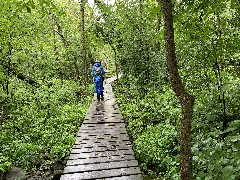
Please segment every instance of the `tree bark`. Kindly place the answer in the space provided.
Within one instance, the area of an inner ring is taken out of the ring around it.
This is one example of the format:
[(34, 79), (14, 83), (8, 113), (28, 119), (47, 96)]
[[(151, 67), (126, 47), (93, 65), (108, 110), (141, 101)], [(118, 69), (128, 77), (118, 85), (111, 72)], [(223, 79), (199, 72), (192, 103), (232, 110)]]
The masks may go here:
[(86, 90), (87, 80), (87, 69), (86, 54), (85, 36), (84, 21), (84, 0), (80, 0), (79, 3), (80, 3), (80, 7), (81, 23), (81, 29), (82, 45), (82, 57), (84, 68), (84, 82), (85, 88)]
[[(218, 59), (219, 57), (219, 61), (223, 59), (222, 55), (224, 53), (221, 53), (221, 55), (218, 57), (216, 57), (216, 62), (218, 73), (218, 77), (219, 85), (218, 83), (219, 97), (222, 93), (222, 100), (220, 99), (223, 104), (223, 124), (222, 131), (225, 131), (227, 128), (227, 123), (226, 110), (225, 93), (223, 90), (223, 84), (224, 84), (222, 75), (221, 74), (221, 66), (219, 62), (218, 63)], [(221, 26), (221, 21), (220, 16), (218, 13), (216, 17), (217, 19), (217, 33), (216, 33), (218, 40), (217, 46), (221, 47), (220, 48), (220, 51), (223, 52), (223, 43), (224, 45), (222, 38), (222, 34), (223, 34)], [(225, 138), (226, 134), (223, 134), (223, 138)]]
[(53, 43), (54, 43), (53, 48), (55, 54), (54, 54), (56, 58), (55, 59), (57, 66), (58, 73), (62, 82), (63, 78), (63, 75), (61, 67), (59, 60), (59, 54), (57, 44), (56, 34), (55, 25), (55, 18), (53, 14), (51, 18), (52, 19), (50, 19), (52, 23), (51, 22), (52, 27)]
[(117, 58), (117, 54), (116, 50), (112, 45), (112, 48), (114, 52), (115, 66), (116, 75), (117, 79), (116, 79), (118, 82), (119, 76), (118, 78), (119, 74), (118, 69)]
[(7, 95), (9, 95), (9, 81), (11, 69), (12, 54), (12, 50), (13, 48), (11, 43), (12, 37), (11, 33), (10, 36), (8, 44), (8, 55), (6, 67), (6, 73), (5, 73), (7, 78), (6, 79), (6, 83), (5, 90)]
[(192, 179), (192, 165), (191, 142), (191, 122), (192, 118), (194, 101), (194, 97), (188, 93), (183, 84), (179, 75), (177, 64), (175, 49), (174, 35), (173, 22), (172, 8), (172, 4), (171, 0), (161, 0), (162, 10), (163, 11), (164, 23), (165, 46), (166, 54), (167, 65), (169, 77), (172, 87), (178, 98), (181, 105), (181, 115), (180, 138), (180, 150), (181, 160), (180, 165), (181, 179), (188, 180)]
[[(161, 13), (161, 11), (159, 11), (158, 14), (156, 28), (156, 32), (159, 33), (160, 32), (161, 24), (162, 19), (160, 15)], [(155, 43), (155, 48), (158, 53), (161, 49), (161, 46), (159, 40)], [(157, 2), (160, 7), (161, 5), (161, 0), (156, 0), (156, 2)]]

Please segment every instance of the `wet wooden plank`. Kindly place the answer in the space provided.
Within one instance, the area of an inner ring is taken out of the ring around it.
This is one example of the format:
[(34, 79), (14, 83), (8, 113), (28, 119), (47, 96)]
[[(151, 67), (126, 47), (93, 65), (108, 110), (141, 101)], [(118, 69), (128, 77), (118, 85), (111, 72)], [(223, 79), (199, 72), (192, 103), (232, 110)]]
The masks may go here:
[(77, 159), (69, 159), (67, 162), (66, 166), (76, 165), (81, 164), (87, 164), (100, 163), (105, 162), (122, 161), (135, 160), (135, 157), (132, 155), (125, 155), (123, 156), (115, 156), (101, 157), (93, 158)]
[[(140, 175), (132, 175), (126, 176), (116, 177), (108, 178), (104, 178), (104, 180), (139, 180), (143, 180), (143, 179), (142, 175), (138, 174)], [(97, 180), (103, 180), (103, 179), (96, 179)]]
[(127, 131), (119, 131), (121, 132), (117, 131), (118, 132), (114, 131), (116, 132), (112, 131), (114, 132), (108, 131), (102, 131), (104, 130), (100, 131), (93, 132), (85, 130), (84, 131), (80, 131), (82, 132), (78, 134), (77, 137), (93, 136), (97, 136), (101, 135), (106, 136), (111, 136), (109, 135), (114, 136), (124, 135), (128, 136), (128, 135)]
[(129, 175), (136, 175), (141, 174), (140, 170), (138, 168), (134, 167), (130, 167), (128, 168), (123, 168), (107, 170), (95, 171), (85, 172), (81, 173), (65, 174), (61, 176), (60, 180), (81, 180), (105, 178), (112, 178), (124, 176)]
[(75, 142), (75, 145), (87, 144), (94, 145), (92, 144), (97, 144), (105, 146), (107, 144), (117, 145), (118, 144), (126, 144), (126, 145), (130, 144), (130, 141), (129, 140), (125, 140), (117, 139), (118, 140), (113, 139), (106, 141), (102, 141), (98, 139), (94, 140), (84, 140)]
[(92, 127), (84, 127), (80, 128), (79, 134), (84, 131), (92, 131), (92, 134), (99, 133), (107, 133), (114, 132), (112, 133), (116, 132), (123, 133), (121, 132), (127, 133), (126, 128), (124, 127), (119, 127), (121, 128), (115, 127), (107, 127), (103, 128), (102, 126), (102, 128)]
[(69, 159), (86, 159), (93, 158), (104, 157), (119, 156), (124, 157), (126, 155), (133, 155), (133, 151), (131, 150), (118, 150), (114, 151), (108, 150), (107, 151), (101, 152), (87, 152), (83, 153), (83, 152), (75, 154), (70, 154)]
[(96, 139), (98, 141), (105, 141), (110, 142), (112, 140), (121, 141), (119, 140), (124, 140), (129, 141), (129, 137), (126, 135), (122, 135), (116, 136), (108, 135), (102, 136), (104, 135), (98, 135), (94, 136), (79, 136), (77, 137), (75, 143), (76, 141), (76, 145), (79, 142), (90, 141), (94, 141), (95, 143)]
[(98, 147), (83, 148), (85, 147), (77, 148), (72, 149), (71, 154), (81, 153), (92, 152), (99, 152), (110, 151), (123, 150), (127, 150), (132, 151), (131, 148), (132, 147), (126, 146), (123, 147), (122, 145), (121, 147), (111, 146), (100, 147), (96, 146)]
[(75, 154), (86, 153), (93, 153), (97, 152), (101, 153), (106, 152), (111, 152), (122, 151), (120, 152), (124, 151), (128, 152), (129, 155), (131, 151), (131, 154), (134, 154), (133, 150), (128, 147), (128, 149), (121, 149), (105, 147), (97, 147), (95, 148), (86, 148), (76, 149), (72, 149), (71, 154)]
[(111, 140), (113, 141), (103, 142), (95, 141), (81, 142), (74, 144), (73, 148), (74, 147), (82, 146), (89, 147), (96, 147), (94, 146), (103, 147), (109, 147), (123, 145), (131, 145), (130, 141), (123, 141)]
[(121, 118), (107, 118), (109, 119), (103, 118), (98, 118), (94, 119), (89, 119), (84, 121), (84, 124), (97, 124), (112, 123), (122, 123), (125, 121)]
[(85, 149), (98, 148), (99, 150), (103, 149), (107, 150), (108, 149), (120, 149), (118, 150), (132, 149), (132, 146), (129, 142), (126, 146), (126, 144), (111, 144), (107, 142), (105, 144), (101, 144), (95, 143), (91, 144), (87, 144), (73, 145), (72, 150), (73, 153), (74, 149)]
[(93, 112), (90, 114), (86, 115), (84, 120), (90, 119), (94, 119), (98, 117), (102, 117), (111, 119), (115, 118), (119, 118), (123, 119), (122, 113), (121, 115), (120, 112), (113, 109), (112, 110), (110, 109), (106, 110)]
[(64, 170), (63, 174), (75, 173), (82, 172), (90, 171), (103, 170), (113, 169), (122, 168), (132, 167), (136, 167), (138, 166), (138, 162), (135, 160), (132, 160), (128, 161), (121, 161), (105, 162), (94, 164), (90, 164), (86, 166), (85, 164), (72, 166), (67, 166)]
[(98, 128), (96, 129), (103, 128), (114, 128), (112, 127), (121, 128), (125, 128), (125, 124), (123, 123), (101, 123), (97, 124), (93, 123), (86, 123), (84, 121), (81, 127), (82, 128)]

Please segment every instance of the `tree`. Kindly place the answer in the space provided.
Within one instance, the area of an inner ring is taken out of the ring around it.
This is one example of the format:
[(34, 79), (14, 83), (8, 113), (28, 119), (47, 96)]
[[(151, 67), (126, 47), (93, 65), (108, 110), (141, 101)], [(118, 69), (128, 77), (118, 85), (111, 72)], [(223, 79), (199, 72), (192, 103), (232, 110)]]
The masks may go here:
[(175, 48), (174, 36), (173, 21), (172, 8), (172, 4), (170, 0), (163, 0), (161, 1), (164, 20), (164, 31), (165, 41), (166, 55), (167, 65), (169, 76), (170, 81), (173, 89), (176, 94), (181, 105), (181, 109), (182, 111), (181, 116), (180, 139), (180, 144), (181, 160), (180, 167), (181, 175), (181, 179), (188, 180), (192, 179), (192, 165), (191, 142), (191, 122), (193, 111), (194, 97), (188, 93), (183, 84), (179, 75), (176, 57)]
[(85, 36), (84, 18), (84, 0), (80, 0), (79, 3), (80, 3), (80, 7), (81, 21), (81, 30), (82, 46), (82, 57), (84, 69), (84, 82), (85, 88), (86, 90), (87, 78), (87, 69), (86, 54)]

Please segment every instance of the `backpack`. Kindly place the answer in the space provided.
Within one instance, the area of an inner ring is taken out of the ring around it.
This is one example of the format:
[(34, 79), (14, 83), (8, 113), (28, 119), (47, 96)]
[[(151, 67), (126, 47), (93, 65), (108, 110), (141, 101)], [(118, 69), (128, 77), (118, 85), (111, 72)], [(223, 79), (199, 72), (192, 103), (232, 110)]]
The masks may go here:
[(94, 75), (97, 76), (103, 75), (102, 74), (102, 70), (100, 66), (99, 67), (95, 67), (94, 71)]

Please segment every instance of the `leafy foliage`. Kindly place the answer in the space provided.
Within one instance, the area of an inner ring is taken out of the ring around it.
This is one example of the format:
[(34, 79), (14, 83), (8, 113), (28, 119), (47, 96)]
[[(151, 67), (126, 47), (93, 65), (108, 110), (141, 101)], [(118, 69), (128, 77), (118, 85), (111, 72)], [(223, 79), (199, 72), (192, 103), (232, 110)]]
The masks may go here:
[[(238, 127), (239, 113), (239, 53), (238, 47), (239, 37), (239, 13), (238, 2), (225, 0), (214, 3), (207, 1), (174, 1), (174, 27), (176, 48), (179, 71), (184, 84), (195, 97), (196, 101), (192, 125), (192, 147), (194, 170), (194, 179), (222, 179), (226, 178), (239, 179), (239, 147), (237, 147), (239, 132), (232, 125)], [(178, 177), (176, 172), (169, 169), (177, 169), (178, 159), (174, 158), (175, 165), (161, 169), (153, 159), (159, 159), (164, 162), (163, 152), (154, 157), (152, 150), (161, 151), (161, 147), (157, 148), (151, 143), (155, 136), (160, 141), (170, 136), (172, 131), (162, 135), (165, 137), (158, 137), (157, 128), (161, 133), (160, 128), (172, 126), (178, 130), (180, 109), (168, 82), (164, 57), (162, 14), (158, 2), (151, 1), (118, 1), (114, 12), (115, 24), (117, 30), (113, 31), (119, 59), (123, 72), (122, 80), (116, 85), (114, 90), (117, 94), (122, 112), (126, 120), (128, 131), (132, 138), (135, 150), (143, 171), (150, 174), (159, 173), (165, 178), (171, 177), (168, 172), (174, 177)], [(172, 157), (172, 153), (165, 153), (166, 157)]]
[(140, 167), (145, 171), (151, 171), (147, 173), (156, 173), (164, 175), (167, 178), (173, 177), (177, 178), (178, 176), (179, 148), (177, 140), (177, 132), (175, 127), (171, 125), (167, 124), (160, 124), (155, 126), (148, 126), (142, 135), (134, 141), (134, 145), (136, 156), (141, 164)]
[[(1, 12), (0, 23), (0, 109), (0, 132), (0, 171), (5, 172), (12, 166), (21, 166), (29, 172), (38, 167), (42, 160), (48, 161), (44, 165), (56, 160), (65, 161), (74, 140), (74, 136), (90, 102), (91, 86), (83, 93), (83, 63), (81, 57), (81, 43), (79, 30), (81, 25), (79, 15), (79, 5), (76, 1), (17, 0), (0, 1)], [(149, 0), (141, 1), (118, 0), (113, 4), (106, 4), (102, 1), (97, 1), (92, 9), (86, 6), (85, 23), (86, 34), (87, 64), (90, 72), (91, 64), (96, 58), (102, 60), (107, 59), (111, 76), (115, 73), (113, 69), (120, 69), (123, 74), (122, 78), (114, 87), (123, 114), (126, 120), (127, 128), (133, 142), (134, 151), (144, 173), (155, 175), (167, 179), (179, 179), (179, 153), (178, 134), (180, 115), (180, 108), (176, 97), (169, 85), (164, 52), (163, 24), (161, 8), (158, 1)], [(194, 179), (239, 179), (239, 111), (240, 103), (239, 38), (240, 12), (238, 0), (213, 1), (174, 1), (174, 27), (177, 58), (179, 71), (184, 84), (196, 99), (192, 124), (192, 147), (194, 171)]]
[[(53, 162), (58, 161), (66, 162), (73, 144), (75, 140), (75, 136), (88, 107), (92, 96), (92, 85), (88, 85), (85, 91), (82, 82), (83, 79), (81, 75), (82, 63), (80, 55), (80, 40), (79, 25), (78, 6), (77, 2), (51, 1), (41, 0), (37, 1), (33, 0), (10, 0), (8, 1), (0, 1), (1, 11), (0, 24), (0, 81), (1, 85), (0, 94), (0, 162), (0, 174), (8, 171), (11, 166), (17, 166), (23, 168), (27, 173), (44, 168), (41, 166), (49, 165)], [(91, 66), (89, 58), (88, 66)]]
[[(72, 146), (75, 140), (75, 134), (78, 130), (80, 123), (84, 117), (89, 104), (84, 102), (90, 102), (91, 97), (87, 97), (78, 99), (75, 92), (79, 89), (78, 84), (71, 81), (66, 81), (62, 82), (59, 80), (52, 81), (51, 86), (43, 86), (34, 90), (30, 87), (26, 88), (24, 84), (16, 80), (15, 89), (16, 92), (14, 98), (11, 99), (15, 107), (12, 107), (11, 119), (3, 122), (1, 126), (1, 134), (0, 143), (3, 148), (2, 153), (3, 157), (9, 159), (9, 162), (17, 166), (29, 169), (36, 167), (35, 159), (41, 159), (48, 152), (50, 160), (58, 160), (65, 161), (69, 155)], [(23, 87), (18, 87), (20, 83)]]
[(148, 95), (144, 98), (140, 98), (137, 92), (137, 88), (132, 88), (135, 86), (127, 86), (127, 82), (121, 79), (120, 82), (114, 85), (114, 90), (117, 95), (121, 110), (126, 120), (127, 129), (133, 141), (133, 147), (141, 168), (146, 174), (157, 174), (163, 177), (168, 178), (173, 177), (177, 180), (179, 171), (178, 167), (179, 165), (179, 147), (177, 126), (179, 122), (180, 107), (176, 106), (176, 99), (173, 94), (171, 89), (167, 86), (164, 86), (161, 95), (152, 89), (148, 89)]

